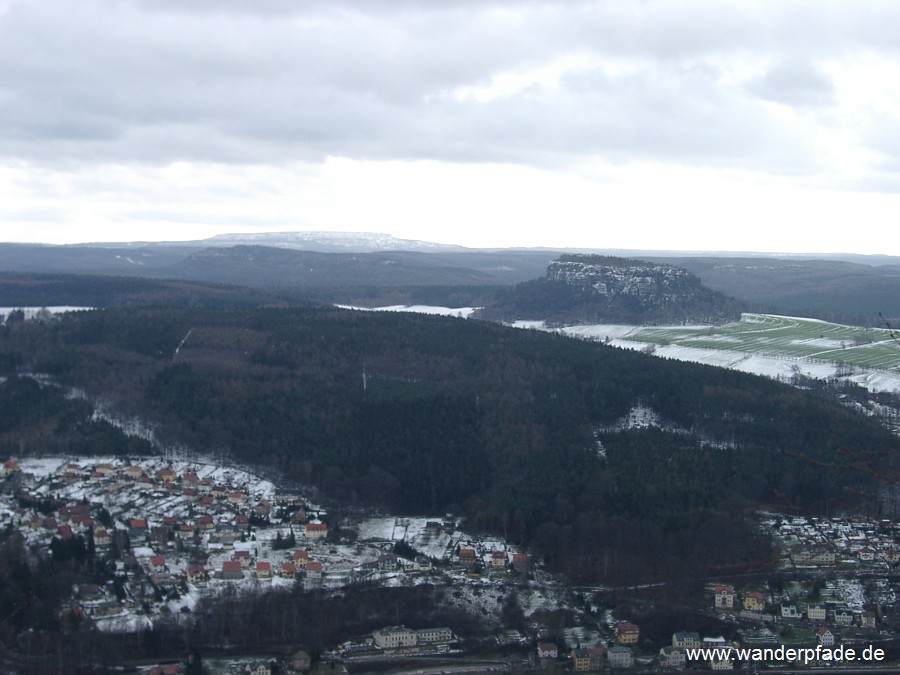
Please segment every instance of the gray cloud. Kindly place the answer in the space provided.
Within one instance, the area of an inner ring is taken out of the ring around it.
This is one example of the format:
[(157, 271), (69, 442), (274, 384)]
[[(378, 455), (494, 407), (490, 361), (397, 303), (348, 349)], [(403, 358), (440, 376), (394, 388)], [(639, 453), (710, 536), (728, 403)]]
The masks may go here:
[[(77, 4), (12, 0), (0, 18), (0, 155), (36, 162), (168, 162), (178, 160), (245, 162), (318, 161), (329, 155), (376, 159), (431, 158), (440, 160), (518, 162), (547, 167), (595, 156), (618, 161), (653, 159), (709, 166), (738, 166), (778, 172), (813, 171), (810, 135), (771, 116), (757, 98), (804, 106), (832, 103), (836, 88), (816, 61), (834, 52), (889, 43), (887, 25), (898, 25), (894, 4), (873, 4), (866, 18), (844, 4), (791, 2), (761, 8), (747, 3), (572, 2), (446, 2), (347, 0), (319, 2), (205, 0), (197, 3), (87, 0)], [(454, 96), (459, 87), (488, 85), (499, 73), (529, 71), (572, 54), (584, 57), (590, 65), (564, 75), (556, 85), (541, 84), (485, 101)], [(755, 81), (734, 82), (722, 73), (723, 59), (746, 56), (777, 65)]]
[(836, 100), (836, 89), (831, 77), (810, 63), (804, 62), (789, 61), (778, 63), (764, 75), (749, 82), (747, 88), (753, 94), (767, 100), (794, 106), (820, 106), (833, 104)]

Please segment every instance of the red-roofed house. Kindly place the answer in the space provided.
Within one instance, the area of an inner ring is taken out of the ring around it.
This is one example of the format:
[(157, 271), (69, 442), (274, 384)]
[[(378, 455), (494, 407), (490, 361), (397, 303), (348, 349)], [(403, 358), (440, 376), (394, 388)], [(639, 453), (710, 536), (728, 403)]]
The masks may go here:
[(820, 644), (824, 647), (833, 647), (835, 643), (835, 636), (828, 628), (823, 626), (817, 630), (817, 636)]
[(714, 591), (715, 595), (715, 608), (733, 608), (734, 604), (735, 596), (734, 586), (727, 585), (729, 586), (721, 585), (715, 587)]
[(128, 533), (131, 538), (140, 537), (146, 537), (148, 530), (148, 525), (146, 519), (140, 519), (134, 518), (129, 520), (128, 525)]
[(294, 579), (296, 576), (296, 565), (291, 562), (285, 562), (281, 564), (280, 575), (283, 578), (290, 579)]
[(518, 573), (524, 574), (529, 571), (529, 558), (527, 553), (514, 553), (512, 564), (514, 570)]
[(104, 528), (97, 528), (94, 532), (94, 542), (95, 546), (102, 547), (108, 547), (111, 543), (111, 537), (109, 532)]
[(149, 568), (150, 572), (156, 574), (164, 572), (166, 567), (166, 562), (164, 556), (151, 556), (149, 560)]
[(173, 469), (169, 468), (162, 468), (157, 473), (157, 477), (160, 481), (165, 482), (174, 482), (177, 478), (177, 473)]
[(94, 466), (94, 471), (104, 476), (107, 476), (114, 473), (115, 469), (112, 464), (108, 463), (102, 463)]
[(309, 523), (305, 525), (305, 534), (307, 538), (314, 539), (318, 539), (326, 537), (328, 531), (327, 524), (323, 523)]
[(195, 526), (190, 524), (181, 524), (175, 532), (176, 536), (179, 540), (188, 540), (194, 538), (196, 531)]
[(94, 525), (93, 519), (87, 516), (76, 514), (71, 517), (71, 522), (76, 525), (84, 529), (88, 529)]
[(639, 627), (635, 624), (629, 621), (622, 621), (617, 624), (615, 629), (617, 641), (621, 644), (633, 644), (637, 642), (639, 638)]
[(137, 465), (131, 465), (125, 469), (125, 474), (130, 478), (135, 480), (140, 477), (144, 473), (143, 468)]
[(202, 565), (198, 565), (189, 565), (186, 569), (185, 573), (187, 582), (193, 584), (205, 583), (208, 579), (208, 575), (205, 569)]
[(180, 675), (184, 672), (182, 664), (175, 663), (177, 664), (166, 664), (152, 667), (147, 673), (147, 675)]
[(752, 611), (763, 611), (765, 608), (765, 597), (763, 593), (759, 592), (749, 592), (744, 594), (743, 603), (744, 609)]
[(239, 579), (243, 579), (243, 573), (241, 563), (237, 561), (224, 561), (222, 564), (221, 578), (229, 580)]

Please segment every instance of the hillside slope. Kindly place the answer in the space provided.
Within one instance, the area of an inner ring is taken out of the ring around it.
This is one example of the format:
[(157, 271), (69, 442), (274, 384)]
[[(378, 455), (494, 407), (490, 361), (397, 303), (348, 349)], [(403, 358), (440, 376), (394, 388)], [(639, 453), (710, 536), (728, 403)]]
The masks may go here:
[(544, 276), (538, 279), (519, 284), (498, 304), (485, 308), (481, 314), (483, 318), (508, 320), (519, 319), (533, 319), (561, 323), (617, 323), (640, 324), (667, 323), (720, 323), (739, 318), (742, 307), (740, 303), (702, 285), (700, 279), (683, 268), (657, 263), (594, 255), (565, 255), (550, 263)]
[(879, 265), (833, 260), (715, 257), (674, 258), (658, 258), (658, 260), (682, 266), (702, 279), (704, 284), (716, 290), (740, 299), (763, 311), (818, 318), (835, 322), (877, 326), (882, 325), (879, 314), (890, 320), (900, 319), (900, 268), (896, 265)]
[[(39, 371), (115, 403), (119, 409), (153, 421), (160, 437), (276, 469), (287, 479), (316, 483), (327, 493), (351, 503), (381, 503), (403, 511), (446, 510), (467, 513), (473, 524), (534, 545), (554, 565), (588, 579), (629, 580), (686, 574), (726, 564), (758, 569), (769, 556), (744, 516), (762, 503), (812, 511), (873, 500), (874, 472), (850, 472), (856, 457), (893, 456), (893, 440), (876, 424), (834, 404), (760, 378), (693, 364), (663, 361), (624, 350), (472, 320), (320, 309), (212, 310), (142, 309), (82, 313), (47, 322), (19, 321), (0, 331), (0, 363), (5, 373)], [(658, 429), (629, 429), (615, 424), (637, 407), (653, 410), (661, 422)], [(712, 553), (704, 545), (713, 531), (723, 545)], [(887, 460), (878, 460), (879, 471), (891, 470)]]

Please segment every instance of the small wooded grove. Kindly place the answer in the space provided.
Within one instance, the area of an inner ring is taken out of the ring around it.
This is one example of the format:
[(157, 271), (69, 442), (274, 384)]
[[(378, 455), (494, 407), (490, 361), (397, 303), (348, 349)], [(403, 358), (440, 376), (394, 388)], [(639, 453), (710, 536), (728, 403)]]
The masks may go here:
[[(530, 546), (552, 566), (586, 580), (623, 583), (764, 570), (772, 558), (768, 540), (755, 532), (750, 517), (761, 504), (810, 513), (847, 507), (876, 509), (877, 475), (893, 471), (894, 440), (874, 422), (822, 398), (765, 379), (726, 370), (666, 360), (555, 335), (463, 319), (314, 308), (236, 310), (143, 308), (79, 313), (44, 322), (18, 321), (0, 331), (0, 362), (8, 374), (41, 373), (115, 403), (116, 409), (154, 421), (161, 436), (209, 452), (225, 452), (238, 460), (276, 469), (288, 481), (305, 481), (348, 503), (378, 503), (402, 512), (453, 512), (467, 516), (470, 527), (493, 531)], [(88, 409), (72, 410), (13, 376), (0, 387), (3, 452), (68, 446), (74, 433), (93, 433), (128, 453), (135, 443), (85, 426)], [(638, 404), (653, 409), (670, 428), (603, 432)]]

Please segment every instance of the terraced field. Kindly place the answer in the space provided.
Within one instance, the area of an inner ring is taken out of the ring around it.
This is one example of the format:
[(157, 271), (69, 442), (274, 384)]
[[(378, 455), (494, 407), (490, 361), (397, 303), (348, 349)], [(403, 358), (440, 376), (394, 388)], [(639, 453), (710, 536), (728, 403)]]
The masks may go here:
[(615, 337), (621, 340), (704, 349), (725, 350), (772, 357), (829, 363), (843, 363), (869, 369), (900, 372), (900, 344), (892, 338), (888, 329), (846, 326), (810, 319), (757, 314), (744, 314), (739, 322), (721, 326), (683, 327), (640, 327)]

